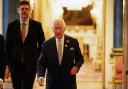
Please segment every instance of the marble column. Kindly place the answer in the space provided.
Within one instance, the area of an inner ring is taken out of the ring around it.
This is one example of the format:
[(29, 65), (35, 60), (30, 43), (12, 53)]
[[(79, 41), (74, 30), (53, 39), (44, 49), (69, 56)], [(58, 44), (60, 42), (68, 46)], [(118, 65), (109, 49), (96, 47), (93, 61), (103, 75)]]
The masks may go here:
[(113, 43), (114, 48), (122, 48), (123, 46), (123, 0), (114, 0), (114, 45)]
[(122, 56), (123, 54), (123, 0), (114, 0), (114, 33), (113, 46), (113, 50), (112, 48), (113, 53), (111, 54), (112, 58), (114, 56)]

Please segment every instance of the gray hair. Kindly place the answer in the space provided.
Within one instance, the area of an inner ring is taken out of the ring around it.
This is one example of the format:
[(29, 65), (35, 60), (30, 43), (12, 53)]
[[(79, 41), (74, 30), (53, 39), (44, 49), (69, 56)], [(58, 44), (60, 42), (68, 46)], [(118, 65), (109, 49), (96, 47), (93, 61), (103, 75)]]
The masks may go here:
[(54, 19), (52, 22), (51, 27), (53, 27), (54, 23), (58, 22), (58, 21), (62, 23), (65, 29), (66, 27), (66, 25), (63, 19), (61, 18), (56, 18), (58, 19)]

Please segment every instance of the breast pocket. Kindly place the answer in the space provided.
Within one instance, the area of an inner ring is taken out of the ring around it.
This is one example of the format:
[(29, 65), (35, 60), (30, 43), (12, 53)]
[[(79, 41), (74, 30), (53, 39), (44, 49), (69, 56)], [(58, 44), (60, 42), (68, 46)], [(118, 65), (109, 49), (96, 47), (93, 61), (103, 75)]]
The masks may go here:
[(66, 50), (66, 54), (68, 57), (69, 58), (74, 58), (75, 53), (75, 49), (72, 47), (71, 47)]

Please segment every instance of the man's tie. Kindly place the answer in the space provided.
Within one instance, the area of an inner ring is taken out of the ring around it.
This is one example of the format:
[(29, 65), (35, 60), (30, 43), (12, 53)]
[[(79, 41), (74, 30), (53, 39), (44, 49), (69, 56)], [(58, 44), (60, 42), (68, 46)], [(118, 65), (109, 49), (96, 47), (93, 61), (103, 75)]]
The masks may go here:
[(62, 54), (63, 56), (62, 51), (62, 44), (60, 38), (58, 41), (58, 52), (59, 64), (61, 64), (62, 58)]
[(22, 41), (22, 43), (24, 43), (26, 36), (26, 23), (22, 23), (21, 27), (22, 25), (21, 29)]

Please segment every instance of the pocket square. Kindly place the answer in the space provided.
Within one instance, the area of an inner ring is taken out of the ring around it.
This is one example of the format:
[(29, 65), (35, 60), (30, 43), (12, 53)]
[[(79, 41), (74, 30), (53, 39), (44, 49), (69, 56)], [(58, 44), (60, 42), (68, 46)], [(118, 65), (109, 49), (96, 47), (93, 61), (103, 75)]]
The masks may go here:
[(70, 50), (74, 50), (73, 46), (72, 48), (71, 46)]
[(67, 47), (67, 45), (64, 46)]

